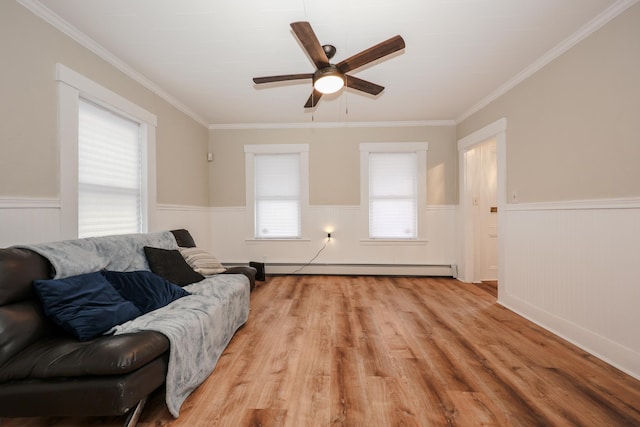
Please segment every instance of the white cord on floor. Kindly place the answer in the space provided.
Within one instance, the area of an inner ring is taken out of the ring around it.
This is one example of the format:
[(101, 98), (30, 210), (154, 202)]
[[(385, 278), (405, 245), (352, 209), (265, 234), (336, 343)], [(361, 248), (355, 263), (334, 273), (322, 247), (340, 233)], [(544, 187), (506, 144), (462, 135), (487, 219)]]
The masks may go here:
[(328, 243), (330, 240), (330, 238), (328, 238), (320, 250), (316, 253), (314, 257), (305, 264), (300, 267), (291, 273), (291, 274), (295, 274), (302, 270), (304, 268), (310, 265), (320, 254), (326, 247)]

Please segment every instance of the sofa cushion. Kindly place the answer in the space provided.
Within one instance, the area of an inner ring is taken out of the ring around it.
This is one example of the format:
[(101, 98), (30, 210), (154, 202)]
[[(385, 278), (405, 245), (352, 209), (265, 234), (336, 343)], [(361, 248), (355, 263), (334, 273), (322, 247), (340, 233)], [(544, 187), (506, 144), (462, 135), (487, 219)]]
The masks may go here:
[(163, 334), (153, 331), (143, 331), (138, 333), (107, 336), (103, 336), (87, 341), (79, 341), (67, 336), (47, 337), (25, 348), (5, 365), (0, 367), (0, 382), (27, 378), (36, 379), (101, 375), (120, 375), (131, 372), (145, 365), (165, 353), (169, 350), (169, 341)]
[(225, 272), (226, 268), (219, 262), (217, 258), (205, 251), (199, 248), (179, 248), (180, 252), (190, 266), (197, 272), (205, 276), (217, 274)]
[(107, 331), (114, 326), (141, 315), (141, 311), (131, 302), (124, 299), (99, 271), (61, 279), (43, 280), (34, 280), (34, 289), (42, 302), (45, 315), (66, 331), (82, 341), (90, 339)]
[(119, 272), (104, 270), (101, 273), (112, 285), (123, 298), (132, 302), (143, 313), (147, 313), (167, 305), (177, 299), (191, 294), (180, 287), (149, 271)]
[(145, 246), (144, 251), (151, 271), (167, 280), (180, 286), (184, 286), (204, 280), (204, 276), (194, 271), (187, 263), (179, 251)]

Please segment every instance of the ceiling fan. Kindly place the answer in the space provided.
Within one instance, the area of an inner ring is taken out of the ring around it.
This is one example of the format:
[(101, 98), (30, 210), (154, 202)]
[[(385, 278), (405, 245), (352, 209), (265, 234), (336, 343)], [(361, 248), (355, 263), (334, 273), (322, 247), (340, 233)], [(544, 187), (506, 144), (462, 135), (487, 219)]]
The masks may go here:
[(336, 48), (331, 45), (321, 45), (316, 36), (309, 22), (296, 22), (289, 24), (316, 67), (315, 73), (281, 75), (253, 78), (254, 83), (259, 84), (294, 80), (313, 79), (313, 90), (304, 107), (309, 108), (315, 107), (322, 95), (336, 92), (345, 86), (373, 95), (377, 95), (384, 90), (384, 87), (345, 73), (347, 73), (383, 57), (405, 48), (405, 43), (402, 37), (398, 35), (380, 43), (334, 65), (328, 61), (336, 54)]

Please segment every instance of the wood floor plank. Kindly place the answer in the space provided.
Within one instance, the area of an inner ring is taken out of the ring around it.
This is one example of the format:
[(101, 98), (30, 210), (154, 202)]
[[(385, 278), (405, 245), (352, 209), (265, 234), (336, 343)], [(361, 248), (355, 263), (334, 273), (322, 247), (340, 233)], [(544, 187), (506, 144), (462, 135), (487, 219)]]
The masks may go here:
[[(494, 284), (471, 285), (447, 278), (328, 276), (276, 276), (259, 285), (251, 295), (250, 321), (236, 333), (211, 376), (184, 402), (179, 419), (173, 419), (166, 409), (162, 390), (153, 394), (139, 421), (139, 427), (164, 426), (180, 427), (241, 426), (494, 426), (640, 426), (640, 382), (497, 304)], [(33, 418), (0, 419), (0, 426), (121, 426), (124, 417), (67, 418)]]

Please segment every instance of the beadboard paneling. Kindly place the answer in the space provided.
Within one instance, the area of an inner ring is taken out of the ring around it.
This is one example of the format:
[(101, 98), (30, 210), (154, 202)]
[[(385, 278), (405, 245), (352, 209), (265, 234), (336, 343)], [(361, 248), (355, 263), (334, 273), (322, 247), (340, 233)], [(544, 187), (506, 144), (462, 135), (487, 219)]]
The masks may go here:
[[(30, 244), (61, 240), (61, 230), (60, 201), (55, 199), (15, 198), (1, 198), (0, 203), (0, 248), (18, 244)], [(211, 239), (210, 208), (202, 207), (171, 205), (158, 205), (154, 215), (149, 221), (153, 225), (151, 231), (158, 231), (179, 228), (186, 228), (190, 230), (199, 246), (211, 250), (212, 248)]]
[(242, 207), (234, 208), (211, 208), (214, 253), (224, 262), (237, 262), (258, 261), (267, 263), (276, 263), (303, 264), (311, 260), (326, 242), (327, 231), (331, 231), (332, 239), (314, 262), (330, 264), (404, 264), (427, 265), (454, 265), (456, 206), (447, 206), (427, 207), (427, 241), (411, 242), (373, 242), (361, 239), (359, 232), (360, 209), (356, 206), (311, 206), (308, 212), (308, 234), (296, 241), (286, 240), (280, 241), (254, 240), (251, 235), (251, 230), (247, 230), (246, 208)]
[(156, 215), (154, 223), (154, 231), (170, 230), (183, 228), (189, 230), (198, 246), (210, 251), (213, 249), (211, 238), (211, 229), (210, 208), (206, 207), (158, 204), (156, 210)]
[(640, 200), (613, 200), (607, 201), (514, 205), (506, 209), (506, 229), (505, 282), (500, 284), (499, 300), (502, 304), (558, 334), (636, 377), (640, 378), (640, 284)]
[(60, 240), (60, 202), (54, 199), (14, 198), (0, 198), (0, 248), (18, 244), (29, 244)]

